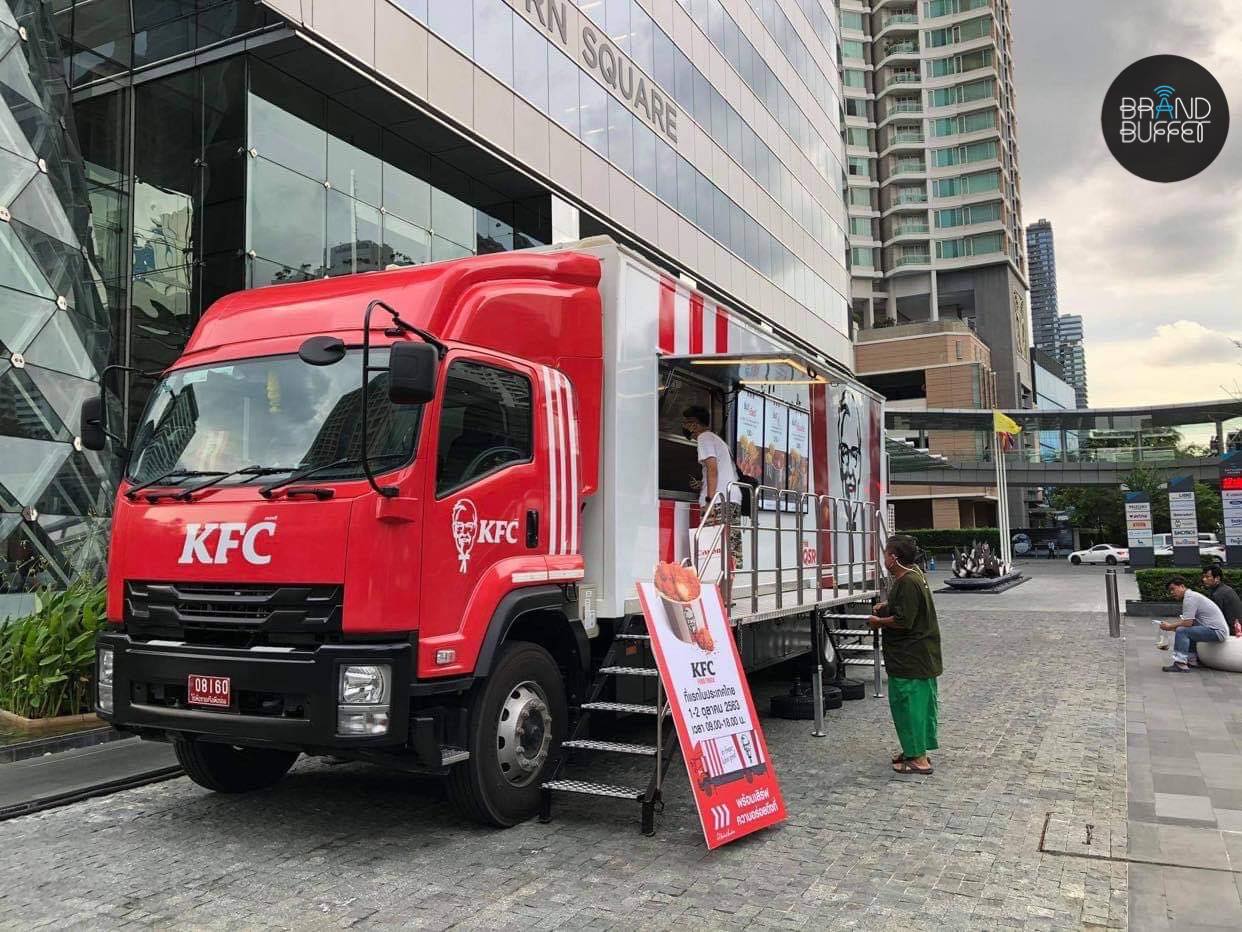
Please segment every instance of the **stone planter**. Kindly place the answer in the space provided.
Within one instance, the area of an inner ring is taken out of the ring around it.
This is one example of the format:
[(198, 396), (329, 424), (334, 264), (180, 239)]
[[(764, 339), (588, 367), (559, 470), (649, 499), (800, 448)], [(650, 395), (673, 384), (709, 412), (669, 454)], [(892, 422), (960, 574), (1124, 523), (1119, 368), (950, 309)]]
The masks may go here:
[(0, 708), (0, 723), (12, 729), (34, 735), (54, 733), (100, 727), (105, 724), (94, 713), (31, 719)]
[(1125, 609), (1125, 614), (1129, 616), (1151, 618), (1175, 618), (1180, 614), (1181, 608), (1180, 602), (1150, 602), (1138, 600), (1126, 600)]

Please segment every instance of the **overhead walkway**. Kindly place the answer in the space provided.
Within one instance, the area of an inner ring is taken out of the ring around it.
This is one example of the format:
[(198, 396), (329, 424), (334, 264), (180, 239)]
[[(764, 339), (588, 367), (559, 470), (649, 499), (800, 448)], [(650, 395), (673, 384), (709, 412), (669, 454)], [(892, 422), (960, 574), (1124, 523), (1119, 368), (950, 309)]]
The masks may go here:
[[(1055, 441), (1053, 453), (1039, 444), (1005, 455), (1010, 487), (1117, 485), (1138, 465), (1154, 467), (1170, 474), (1189, 474), (1202, 481), (1218, 478), (1219, 456), (1183, 457), (1171, 448), (1155, 446), (1151, 438), (1174, 428), (1210, 425), (1215, 438), (1214, 451), (1226, 447), (1226, 425), (1242, 419), (1242, 399), (1229, 399), (1174, 405), (1066, 410), (1007, 410), (1003, 412), (1017, 422), (1026, 436), (1052, 437)], [(989, 441), (979, 445), (985, 451), (977, 457), (938, 457), (915, 444), (889, 439), (890, 482), (895, 485), (994, 486), (995, 467)], [(885, 423), (888, 431), (925, 438), (933, 431), (973, 432), (988, 438), (992, 432), (992, 411), (976, 409), (933, 409), (925, 410), (888, 410)], [(1110, 435), (1129, 438), (1126, 446), (1087, 447), (1087, 439)]]

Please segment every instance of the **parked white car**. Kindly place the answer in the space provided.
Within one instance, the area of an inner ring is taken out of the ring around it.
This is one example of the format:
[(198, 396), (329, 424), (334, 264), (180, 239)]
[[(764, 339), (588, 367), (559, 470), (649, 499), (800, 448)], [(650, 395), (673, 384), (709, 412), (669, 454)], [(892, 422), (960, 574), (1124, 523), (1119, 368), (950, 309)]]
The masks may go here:
[(1072, 565), (1089, 564), (1101, 564), (1116, 565), (1120, 563), (1129, 563), (1129, 552), (1127, 548), (1121, 548), (1106, 544), (1098, 544), (1091, 548), (1074, 552), (1069, 555), (1068, 560)]
[[(1198, 537), (1199, 552), (1201, 557), (1209, 558), (1214, 562), (1221, 564), (1225, 563), (1226, 553), (1225, 548), (1219, 543), (1215, 534), (1207, 532), (1199, 532)], [(1173, 557), (1172, 535), (1168, 533), (1153, 534), (1154, 557)]]

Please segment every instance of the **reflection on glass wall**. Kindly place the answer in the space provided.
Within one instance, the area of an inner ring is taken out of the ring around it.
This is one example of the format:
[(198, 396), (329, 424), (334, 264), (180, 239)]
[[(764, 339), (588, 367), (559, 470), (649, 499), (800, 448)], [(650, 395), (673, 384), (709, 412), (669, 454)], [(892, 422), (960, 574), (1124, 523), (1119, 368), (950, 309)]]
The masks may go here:
[[(109, 226), (119, 208), (116, 179), (104, 172), (88, 179), (73, 128), (55, 28), (45, 5), (0, 0), (0, 202), (10, 213), (0, 225), (0, 618), (15, 608), (7, 596), (40, 585), (62, 585), (81, 573), (98, 573), (104, 557), (103, 538), (114, 482), (111, 460), (75, 449), (81, 401), (98, 392), (98, 373), (108, 359), (110, 345), (108, 294), (102, 276), (117, 267), (118, 243), (109, 240)], [(100, 231), (91, 236), (90, 214), (98, 204)], [(101, 139), (87, 139), (89, 151), (105, 147)]]
[(532, 204), (512, 202), (420, 148), (415, 141), (381, 127), (274, 68), (254, 60), (251, 64), (248, 103), (249, 150), (247, 250), (250, 286), (297, 281), (535, 245), (547, 239), (545, 211)]

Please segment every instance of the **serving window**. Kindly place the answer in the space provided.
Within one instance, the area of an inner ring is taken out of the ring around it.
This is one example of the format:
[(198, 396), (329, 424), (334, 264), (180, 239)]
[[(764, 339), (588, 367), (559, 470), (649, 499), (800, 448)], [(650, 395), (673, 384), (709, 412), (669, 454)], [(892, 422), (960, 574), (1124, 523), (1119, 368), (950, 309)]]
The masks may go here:
[(701, 478), (701, 469), (697, 457), (697, 444), (682, 433), (682, 413), (688, 407), (701, 406), (711, 413), (710, 430), (727, 440), (727, 430), (725, 414), (725, 393), (723, 388), (683, 371), (662, 366), (658, 418), (658, 466), (659, 494), (660, 498), (698, 501), (699, 493), (691, 488), (690, 481)]

